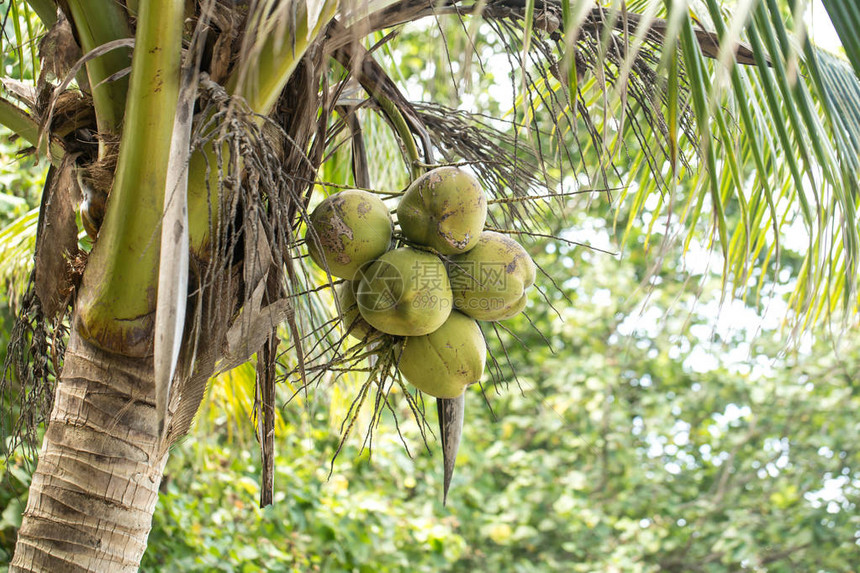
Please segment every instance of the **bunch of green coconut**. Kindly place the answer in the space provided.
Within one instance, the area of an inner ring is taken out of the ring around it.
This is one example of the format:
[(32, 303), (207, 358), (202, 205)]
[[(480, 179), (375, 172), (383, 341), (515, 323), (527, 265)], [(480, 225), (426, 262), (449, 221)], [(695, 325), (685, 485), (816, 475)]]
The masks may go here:
[(476, 178), (458, 167), (439, 167), (417, 178), (404, 192), (396, 209), (398, 233), (385, 203), (375, 193), (359, 190), (343, 190), (324, 199), (311, 214), (306, 240), (311, 259), (332, 276), (347, 279), (336, 288), (342, 323), (349, 335), (366, 344), (384, 334), (392, 335), (397, 367), (406, 380), (421, 391), (438, 398), (456, 398), (482, 377), (487, 353), (485, 342), (477, 320), (496, 321), (512, 318), (525, 307), (528, 289), (535, 281), (535, 264), (520, 244), (505, 234), (484, 230), (487, 216), (487, 199)]

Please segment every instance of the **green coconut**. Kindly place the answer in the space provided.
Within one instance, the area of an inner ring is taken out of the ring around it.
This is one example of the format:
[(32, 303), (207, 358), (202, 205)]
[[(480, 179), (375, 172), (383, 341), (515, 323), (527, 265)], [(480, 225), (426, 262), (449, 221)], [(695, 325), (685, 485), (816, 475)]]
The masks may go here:
[(443, 263), (436, 255), (406, 247), (389, 251), (362, 269), (362, 278), (356, 290), (356, 296), (360, 314), (371, 326), (385, 333), (402, 336), (417, 336), (427, 334), (439, 328), (449, 316), (452, 308), (452, 296), (449, 280)]
[(310, 257), (321, 268), (327, 268), (332, 276), (353, 280), (357, 271), (361, 266), (383, 254), (390, 246), (393, 226), (388, 209), (380, 198), (369, 192), (358, 190), (345, 190), (330, 196), (323, 200), (310, 215), (310, 225), (305, 237)]
[(346, 281), (336, 287), (336, 294), (342, 315), (341, 320), (345, 330), (349, 335), (358, 340), (363, 340), (369, 337), (374, 330), (361, 316), (359, 312), (356, 300), (355, 293), (358, 283), (354, 281)]
[(423, 392), (438, 398), (455, 398), (461, 395), (467, 386), (480, 380), (483, 373), (487, 351), (484, 339), (476, 321), (457, 311), (453, 311), (443, 325), (428, 335), (405, 338), (399, 357), (398, 368), (408, 382)]
[(448, 255), (466, 252), (475, 245), (486, 221), (487, 213), (487, 203), (485, 195), (476, 178), (467, 172), (455, 167), (442, 167), (430, 171), (416, 179), (405, 192), (397, 208), (398, 223), (406, 238), (417, 243), (431, 247), (440, 253)]
[(478, 320), (495, 321), (507, 319), (521, 312), (527, 301), (527, 289), (535, 282), (536, 268), (530, 256), (519, 243), (506, 235), (495, 232), (486, 231), (481, 234), (476, 246), (467, 253), (451, 257), (448, 267), (451, 282), (455, 308)]

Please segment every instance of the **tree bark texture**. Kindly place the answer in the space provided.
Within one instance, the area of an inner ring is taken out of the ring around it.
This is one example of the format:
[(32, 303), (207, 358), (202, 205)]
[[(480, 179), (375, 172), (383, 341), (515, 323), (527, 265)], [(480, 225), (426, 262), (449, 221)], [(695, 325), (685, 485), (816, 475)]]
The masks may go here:
[(117, 573), (137, 571), (145, 549), (167, 455), (157, 440), (152, 357), (132, 358), (109, 353), (90, 344), (73, 331), (65, 356), (64, 366), (56, 391), (55, 402), (39, 457), (10, 572), (47, 572), (56, 573), (93, 571)]

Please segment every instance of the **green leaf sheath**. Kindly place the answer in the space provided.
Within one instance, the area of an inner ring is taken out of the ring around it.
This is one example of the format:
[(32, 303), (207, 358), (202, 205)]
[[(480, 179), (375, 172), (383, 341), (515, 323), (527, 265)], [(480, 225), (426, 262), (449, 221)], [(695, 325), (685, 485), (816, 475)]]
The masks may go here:
[(155, 306), (162, 206), (171, 137), (178, 93), (184, 3), (180, 0), (160, 0), (143, 3), (140, 9), (124, 125), (114, 183), (108, 202), (105, 220), (90, 258), (79, 301), (79, 318), (84, 335), (100, 347), (132, 355), (151, 351), (153, 318)]
[[(93, 97), (93, 102), (97, 117), (97, 124), (100, 131), (117, 134), (122, 121), (128, 87), (128, 77), (107, 81), (112, 75), (123, 70), (131, 64), (130, 55), (126, 50), (113, 50), (87, 62), (86, 66)], [(69, 0), (68, 4), (81, 47), (84, 54), (110, 41), (132, 36), (128, 20), (128, 14), (118, 1), (111, 0)]]
[[(321, 8), (316, 21), (311, 23), (308, 19), (308, 5), (303, 2), (297, 2), (295, 15), (290, 11), (279, 11), (266, 20), (261, 20), (257, 29), (275, 32), (266, 35), (264, 40), (255, 42), (228, 82), (228, 91), (245, 99), (250, 109), (264, 116), (270, 112), (296, 67), (310, 45), (325, 28), (334, 15), (338, 5), (337, 0), (326, 0)], [(287, 32), (287, 36), (277, 35), (277, 31)], [(292, 29), (295, 33), (291, 37), (289, 34)]]
[(57, 7), (55, 2), (51, 0), (27, 0), (27, 3), (38, 16), (44, 25), (48, 28), (53, 25), (57, 18), (56, 13)]

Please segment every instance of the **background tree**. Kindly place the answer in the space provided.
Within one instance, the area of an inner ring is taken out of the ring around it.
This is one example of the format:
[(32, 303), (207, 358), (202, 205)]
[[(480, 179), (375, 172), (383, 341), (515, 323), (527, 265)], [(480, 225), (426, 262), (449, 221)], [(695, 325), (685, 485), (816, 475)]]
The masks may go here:
[[(685, 4), (663, 14), (655, 3), (639, 6), (641, 14), (580, 3), (398, 4), (386, 7), (284, 2), (162, 2), (80, 2), (28, 4), (50, 28), (41, 53), (16, 51), (20, 71), (40, 69), (33, 83), (6, 81), (11, 96), (29, 109), (5, 102), (0, 119), (52, 161), (36, 231), (36, 268), (9, 354), (24, 388), (23, 412), (52, 411), (11, 569), (136, 569), (144, 549), (168, 446), (187, 431), (211, 373), (243, 362), (259, 350), (260, 435), (271, 429), (276, 324), (286, 320), (301, 379), (306, 383), (333, 366), (339, 344), (329, 334), (297, 238), (312, 192), (325, 189), (329, 153), (345, 140), (353, 145), (353, 183), (360, 185), (369, 166), (355, 121), (355, 83), (370, 96), (359, 105), (381, 111), (406, 152), (408, 170), (434, 162), (434, 154), (471, 163), (497, 198), (494, 223), (524, 233), (554, 232), (544, 196), (561, 201), (572, 193), (623, 186), (634, 204), (631, 226), (649, 194), (659, 196), (656, 215), (683, 207), (681, 217), (665, 219), (669, 236), (709, 215), (723, 255), (723, 278), (731, 291), (743, 291), (755, 278), (789, 269), (798, 278), (791, 309), (801, 326), (855, 305), (857, 149), (851, 135), (857, 119), (839, 106), (856, 93), (856, 77), (837, 61), (818, 56), (802, 39), (802, 26), (786, 27), (780, 5), (752, 3), (729, 17), (712, 1), (699, 16), (716, 34), (695, 27)], [(487, 120), (432, 105), (411, 105), (363, 43), (363, 38), (425, 16), (449, 19), (483, 33), (480, 21), (519, 70), (511, 80), (517, 110), (507, 135)], [(805, 226), (809, 239), (797, 269), (781, 259), (778, 237), (794, 224)], [(19, 40), (36, 37), (27, 3), (9, 9)], [(95, 245), (79, 244), (75, 208), (80, 203), (80, 221)], [(76, 45), (85, 55), (85, 75), (77, 65)], [(756, 67), (748, 71), (732, 64), (734, 56)], [(743, 29), (750, 46), (738, 48), (735, 40)], [(271, 482), (271, 464), (263, 463), (264, 483)], [(569, 168), (583, 177), (575, 180), (562, 176)], [(74, 76), (80, 91), (66, 89)], [(328, 352), (315, 353), (317, 339)]]

